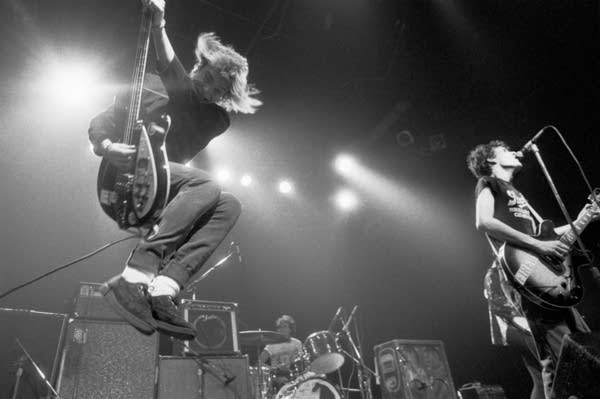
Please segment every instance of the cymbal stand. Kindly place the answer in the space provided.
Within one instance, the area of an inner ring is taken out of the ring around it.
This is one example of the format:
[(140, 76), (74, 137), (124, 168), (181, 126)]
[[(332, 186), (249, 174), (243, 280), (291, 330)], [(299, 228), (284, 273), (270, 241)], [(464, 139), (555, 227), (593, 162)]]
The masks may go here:
[(257, 344), (256, 349), (257, 360), (258, 382), (258, 392), (259, 398), (255, 398), (258, 399), (267, 399), (267, 393), (263, 391), (263, 381), (264, 383), (263, 366), (264, 364), (261, 357), (261, 350), (262, 346)]
[[(346, 336), (354, 354), (352, 355), (345, 351), (344, 351), (357, 365), (357, 371), (360, 391), (362, 399), (373, 399), (373, 396), (371, 388), (371, 376), (375, 376), (377, 374), (365, 364), (362, 354), (362, 348), (356, 344), (348, 328), (348, 324), (347, 322), (342, 331)], [(358, 336), (358, 327), (355, 321), (354, 323), (356, 335)]]
[[(38, 365), (36, 363), (22, 344), (20, 340), (16, 337), (16, 342), (23, 352), (26, 357), (31, 363), (39, 376), (45, 384), (49, 389), (56, 399), (61, 399), (61, 398), (50, 382), (46, 379), (45, 375)], [(15, 386), (15, 392), (13, 392), (13, 397), (16, 397), (16, 391), (19, 386)], [(21, 377), (18, 375), (18, 379)], [(21, 374), (22, 372), (22, 366), (21, 369)]]

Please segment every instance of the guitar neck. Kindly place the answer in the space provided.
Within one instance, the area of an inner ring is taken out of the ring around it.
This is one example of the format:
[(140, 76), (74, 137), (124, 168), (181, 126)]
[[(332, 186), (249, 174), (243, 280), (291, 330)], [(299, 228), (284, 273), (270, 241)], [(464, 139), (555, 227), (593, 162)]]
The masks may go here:
[(138, 34), (137, 47), (132, 77), (131, 81), (130, 96), (126, 127), (124, 133), (123, 143), (134, 144), (134, 130), (136, 122), (139, 120), (144, 79), (147, 61), (150, 37), (151, 30), (152, 16), (151, 12), (145, 7), (142, 13), (141, 23)]
[(584, 213), (583, 217), (573, 223), (575, 229), (571, 228), (565, 233), (560, 237), (560, 241), (566, 244), (570, 247), (574, 244), (577, 238), (590, 222), (592, 218), (592, 212), (588, 210)]

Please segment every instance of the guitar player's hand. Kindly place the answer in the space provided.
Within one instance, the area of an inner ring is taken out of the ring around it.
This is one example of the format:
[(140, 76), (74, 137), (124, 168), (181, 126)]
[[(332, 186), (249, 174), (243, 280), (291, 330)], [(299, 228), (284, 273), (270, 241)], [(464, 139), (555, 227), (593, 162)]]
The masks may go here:
[(577, 223), (581, 222), (584, 217), (585, 216), (589, 213), (591, 216), (590, 222), (592, 222), (600, 219), (600, 208), (599, 208), (594, 204), (587, 204), (580, 212), (576, 220), (574, 221)]
[(543, 256), (549, 256), (561, 260), (567, 256), (569, 252), (569, 247), (565, 244), (559, 240), (545, 241), (538, 240), (535, 246), (536, 252)]
[(129, 170), (132, 165), (136, 151), (135, 146), (122, 143), (113, 143), (115, 142), (109, 144), (106, 148), (104, 157), (105, 156), (110, 163), (116, 167), (121, 170)]
[(153, 12), (153, 26), (157, 27), (161, 25), (164, 19), (165, 7), (165, 0), (142, 0), (143, 5), (150, 8)]

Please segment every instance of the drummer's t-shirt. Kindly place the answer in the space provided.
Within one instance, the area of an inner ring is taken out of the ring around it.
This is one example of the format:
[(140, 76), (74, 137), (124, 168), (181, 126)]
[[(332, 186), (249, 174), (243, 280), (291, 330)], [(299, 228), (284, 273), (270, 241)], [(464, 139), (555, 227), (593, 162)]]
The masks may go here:
[(295, 338), (291, 337), (289, 341), (281, 343), (265, 345), (265, 351), (269, 354), (272, 367), (288, 369), (290, 367), (291, 363), (302, 351), (302, 345), (301, 341)]

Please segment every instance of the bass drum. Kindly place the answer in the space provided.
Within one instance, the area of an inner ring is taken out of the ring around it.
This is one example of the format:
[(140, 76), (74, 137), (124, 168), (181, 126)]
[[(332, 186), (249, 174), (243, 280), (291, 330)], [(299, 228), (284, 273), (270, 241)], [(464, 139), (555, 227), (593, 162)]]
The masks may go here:
[(276, 395), (275, 399), (341, 399), (341, 395), (335, 387), (331, 383), (324, 379), (320, 378), (311, 378), (299, 383), (290, 383), (283, 386)]

